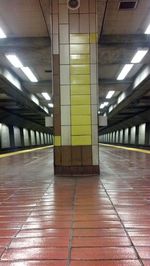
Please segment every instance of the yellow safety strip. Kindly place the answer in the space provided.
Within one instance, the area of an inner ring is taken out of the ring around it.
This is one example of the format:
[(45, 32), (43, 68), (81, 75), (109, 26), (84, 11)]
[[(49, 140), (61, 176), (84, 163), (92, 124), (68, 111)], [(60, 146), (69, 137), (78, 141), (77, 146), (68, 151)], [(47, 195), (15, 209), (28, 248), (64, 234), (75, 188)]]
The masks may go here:
[(53, 147), (53, 145), (51, 145), (49, 146), (36, 148), (24, 150), (16, 151), (17, 152), (12, 152), (4, 154), (0, 154), (0, 159), (3, 158), (16, 155), (21, 154), (27, 153), (31, 153), (31, 152), (45, 149)]
[(150, 150), (141, 149), (135, 148), (126, 147), (122, 146), (118, 146), (107, 144), (98, 143), (102, 146), (105, 146), (114, 148), (118, 149), (122, 149), (132, 151), (143, 153), (150, 154)]

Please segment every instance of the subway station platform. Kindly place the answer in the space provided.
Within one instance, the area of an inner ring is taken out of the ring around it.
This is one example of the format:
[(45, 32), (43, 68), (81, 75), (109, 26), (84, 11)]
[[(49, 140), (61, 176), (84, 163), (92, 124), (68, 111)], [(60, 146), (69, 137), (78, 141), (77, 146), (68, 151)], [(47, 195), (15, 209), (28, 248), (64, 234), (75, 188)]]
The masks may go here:
[(48, 266), (131, 266), (150, 265), (150, 158), (149, 151), (128, 150), (107, 146), (100, 146), (101, 172), (101, 176), (85, 177), (54, 177), (53, 172), (53, 152), (51, 147), (24, 152), (20, 152), (12, 156), (6, 155), (1, 155), (0, 161), (0, 265), (27, 266), (33, 265)]

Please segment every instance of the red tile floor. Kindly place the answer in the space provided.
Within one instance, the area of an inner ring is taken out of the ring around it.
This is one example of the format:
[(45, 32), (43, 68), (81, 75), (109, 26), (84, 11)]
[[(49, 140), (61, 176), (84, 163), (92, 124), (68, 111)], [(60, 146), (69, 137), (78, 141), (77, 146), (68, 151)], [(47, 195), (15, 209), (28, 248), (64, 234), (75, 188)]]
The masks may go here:
[(54, 266), (129, 266), (150, 265), (150, 155), (147, 154), (105, 147), (100, 147), (101, 167), (101, 177), (88, 177), (68, 178), (58, 177), (54, 178), (53, 173), (53, 161), (52, 150), (47, 149), (0, 159), (0, 257), (1, 255), (0, 265), (25, 266), (36, 265), (45, 266), (47, 265)]

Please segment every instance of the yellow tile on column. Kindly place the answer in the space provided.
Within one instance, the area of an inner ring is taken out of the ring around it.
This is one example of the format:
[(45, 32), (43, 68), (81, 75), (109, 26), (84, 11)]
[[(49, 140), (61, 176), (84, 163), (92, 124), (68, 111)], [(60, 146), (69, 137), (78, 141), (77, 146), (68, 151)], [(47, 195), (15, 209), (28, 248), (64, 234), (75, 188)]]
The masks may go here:
[(91, 109), (90, 105), (75, 105), (71, 106), (71, 114), (74, 115), (90, 115), (91, 113)]
[(85, 84), (81, 85), (71, 85), (71, 95), (88, 95), (91, 93), (91, 89), (90, 86), (91, 88), (90, 84), (84, 85)]
[(72, 95), (71, 98), (71, 105), (90, 105), (91, 101), (91, 99), (90, 95)]
[(90, 65), (88, 64), (85, 64), (81, 65), (71, 65), (71, 74), (74, 75), (80, 74), (81, 75), (86, 75), (90, 74)]
[(76, 43), (75, 44), (85, 43), (89, 43), (89, 34), (70, 34), (70, 43), (72, 44)]
[(90, 135), (88, 136), (84, 135), (86, 136), (72, 136), (72, 144), (73, 146), (82, 145), (91, 145), (91, 136)]
[(71, 65), (76, 64), (90, 64), (90, 57), (89, 53), (87, 54), (74, 54), (70, 55), (70, 64), (73, 64)]
[(96, 33), (91, 33), (90, 36), (90, 43), (97, 43), (98, 41), (98, 34)]
[(81, 84), (85, 85), (88, 84), (86, 85), (90, 84), (91, 79), (90, 76), (91, 75), (71, 75), (71, 84), (78, 85), (76, 84), (83, 85)]
[(59, 136), (54, 136), (54, 146), (61, 146), (61, 137)]
[(90, 45), (88, 44), (71, 44), (70, 47), (70, 54), (76, 54), (74, 55), (79, 54), (89, 54), (90, 49)]
[(72, 126), (75, 125), (91, 125), (91, 116), (89, 115), (73, 115), (72, 114), (71, 121)]
[(72, 129), (72, 136), (77, 136), (80, 135), (78, 136), (83, 135), (91, 135), (91, 125), (87, 125), (83, 126), (73, 126)]

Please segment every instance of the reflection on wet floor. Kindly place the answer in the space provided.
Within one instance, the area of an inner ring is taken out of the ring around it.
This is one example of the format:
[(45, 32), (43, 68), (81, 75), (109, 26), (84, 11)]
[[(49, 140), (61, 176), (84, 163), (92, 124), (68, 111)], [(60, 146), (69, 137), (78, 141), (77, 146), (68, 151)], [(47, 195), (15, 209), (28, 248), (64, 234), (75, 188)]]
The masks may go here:
[(59, 266), (125, 266), (150, 265), (150, 163), (150, 155), (136, 152), (105, 147), (100, 147), (101, 159), (100, 165), (101, 171), (101, 176), (71, 178), (57, 177), (53, 177), (53, 156), (51, 150), (42, 150), (0, 159), (0, 250), (1, 260), (0, 265), (37, 265), (44, 266), (48, 265)]

